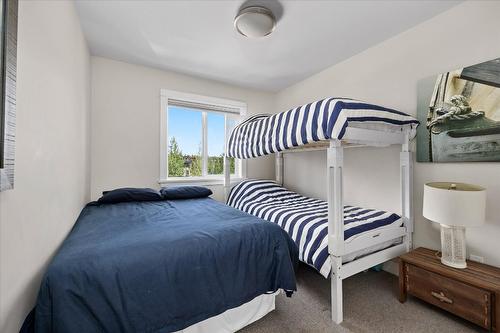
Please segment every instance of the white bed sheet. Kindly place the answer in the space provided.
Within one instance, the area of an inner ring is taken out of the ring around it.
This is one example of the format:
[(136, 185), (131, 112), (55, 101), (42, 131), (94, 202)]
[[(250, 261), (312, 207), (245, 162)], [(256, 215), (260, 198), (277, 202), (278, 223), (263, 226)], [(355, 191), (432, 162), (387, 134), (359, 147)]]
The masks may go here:
[(216, 316), (207, 319), (174, 333), (230, 333), (235, 332), (243, 328), (260, 319), (275, 309), (275, 298), (279, 291), (272, 294), (265, 294), (258, 296), (252, 300), (238, 307), (230, 309)]

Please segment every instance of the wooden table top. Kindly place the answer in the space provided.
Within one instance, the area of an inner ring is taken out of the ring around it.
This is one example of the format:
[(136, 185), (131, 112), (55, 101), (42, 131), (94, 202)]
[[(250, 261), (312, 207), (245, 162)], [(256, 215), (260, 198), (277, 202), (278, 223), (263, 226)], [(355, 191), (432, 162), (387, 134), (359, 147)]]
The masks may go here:
[(400, 259), (405, 262), (415, 265), (433, 272), (489, 290), (500, 291), (500, 268), (477, 262), (467, 260), (467, 268), (463, 269), (459, 269), (447, 266), (441, 263), (440, 252), (435, 250), (420, 247), (400, 256)]

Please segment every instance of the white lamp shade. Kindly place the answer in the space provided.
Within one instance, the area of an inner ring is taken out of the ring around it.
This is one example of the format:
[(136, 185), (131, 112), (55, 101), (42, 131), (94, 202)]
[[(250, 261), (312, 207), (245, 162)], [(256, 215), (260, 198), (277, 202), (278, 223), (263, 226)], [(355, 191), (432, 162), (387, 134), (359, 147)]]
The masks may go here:
[(423, 212), (423, 216), (431, 221), (450, 226), (457, 226), (468, 227), (479, 226), (485, 222), (486, 190), (479, 186), (461, 183), (440, 182), (426, 183), (424, 187)]

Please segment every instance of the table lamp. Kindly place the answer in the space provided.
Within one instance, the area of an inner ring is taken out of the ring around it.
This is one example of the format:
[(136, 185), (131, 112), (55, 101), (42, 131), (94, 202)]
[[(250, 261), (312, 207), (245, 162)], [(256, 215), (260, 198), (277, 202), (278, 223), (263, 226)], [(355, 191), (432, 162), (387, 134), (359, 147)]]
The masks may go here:
[(461, 183), (439, 182), (426, 183), (424, 187), (423, 212), (423, 216), (432, 221), (440, 224), (441, 228), (441, 262), (446, 265), (456, 268), (466, 268), (466, 251), (465, 228), (470, 227), (478, 226), (484, 223), (485, 219), (486, 190), (479, 186)]

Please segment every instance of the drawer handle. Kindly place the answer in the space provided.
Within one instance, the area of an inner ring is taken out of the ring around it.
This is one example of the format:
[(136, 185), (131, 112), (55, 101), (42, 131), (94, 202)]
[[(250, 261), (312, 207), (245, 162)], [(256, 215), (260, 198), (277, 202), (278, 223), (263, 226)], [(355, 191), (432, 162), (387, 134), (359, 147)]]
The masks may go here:
[(450, 304), (454, 303), (453, 302), (453, 300), (445, 296), (443, 292), (440, 292), (440, 293), (432, 291), (431, 294), (432, 296), (436, 298), (442, 302)]

